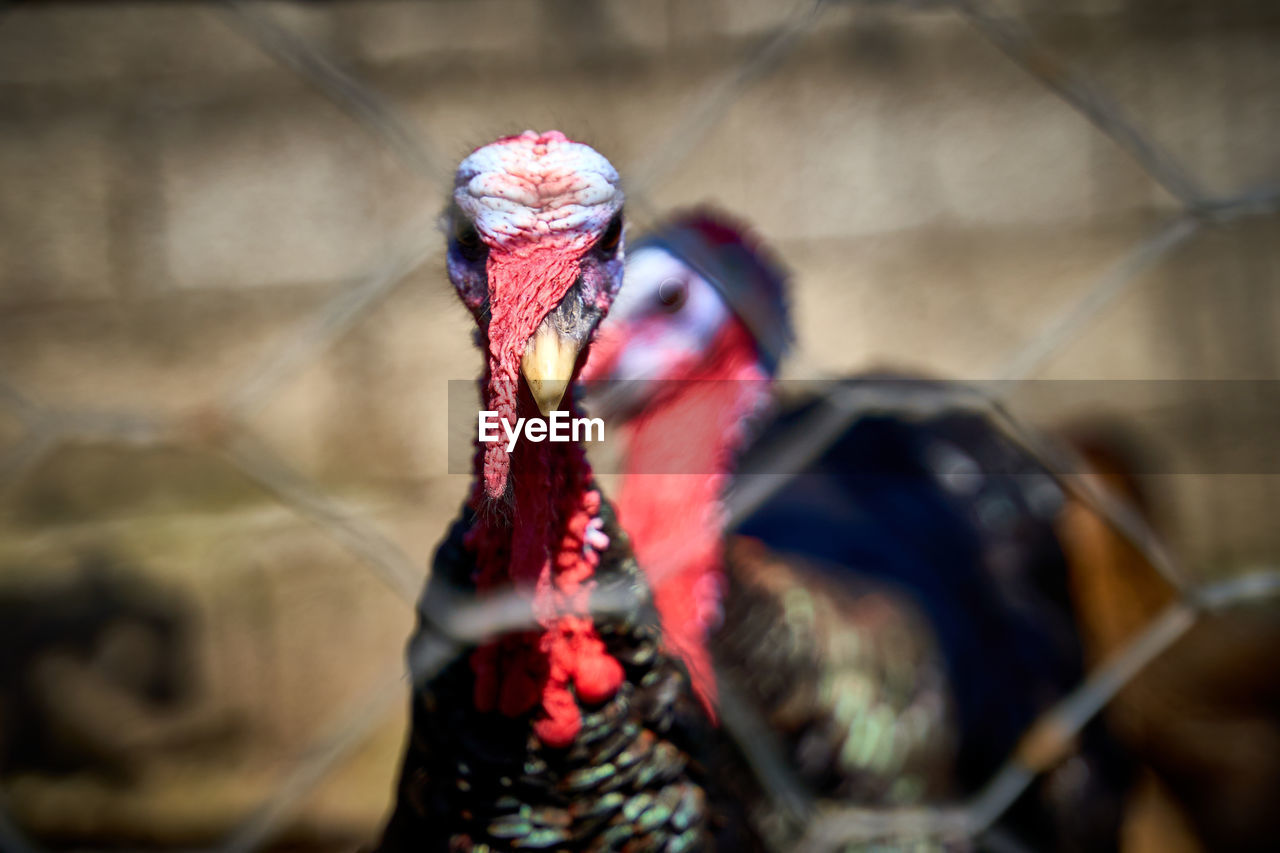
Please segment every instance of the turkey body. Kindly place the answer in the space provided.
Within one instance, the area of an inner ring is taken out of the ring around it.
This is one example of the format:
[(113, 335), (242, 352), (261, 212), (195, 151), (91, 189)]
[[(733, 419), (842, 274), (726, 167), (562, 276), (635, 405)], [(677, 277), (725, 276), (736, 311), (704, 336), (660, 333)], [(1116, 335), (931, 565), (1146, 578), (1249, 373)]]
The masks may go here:
[(954, 711), (948, 697), (944, 667), (929, 625), (906, 597), (880, 583), (832, 580), (832, 569), (790, 553), (775, 551), (756, 538), (735, 536), (726, 541), (723, 625), (711, 633), (710, 646), (722, 687), (730, 684), (778, 737), (791, 767), (812, 796), (869, 806), (909, 805), (940, 798), (950, 791), (949, 778), (954, 759)]
[[(759, 389), (752, 383), (713, 382), (682, 384), (683, 395), (708, 395), (697, 402), (675, 397), (644, 417), (631, 441), (630, 463), (641, 467), (623, 479), (619, 515), (634, 544), (637, 559), (654, 587), (666, 645), (688, 663), (696, 690), (710, 713), (728, 721), (748, 716), (747, 725), (769, 735), (770, 747), (806, 795), (870, 805), (905, 805), (940, 799), (951, 790), (955, 721), (944, 664), (930, 626), (908, 596), (883, 581), (827, 560), (831, 557), (751, 535), (725, 535), (719, 514), (723, 477), (715, 473), (642, 473), (647, 465), (713, 459), (727, 439), (719, 419), (736, 420), (738, 406)], [(765, 794), (778, 761), (758, 765), (760, 786), (739, 792), (756, 829), (781, 849), (800, 839), (802, 816)], [(750, 759), (760, 739), (737, 728), (733, 734)], [(673, 439), (678, 455), (663, 452)]]
[[(599, 567), (599, 590), (626, 590), (638, 603), (633, 610), (596, 622), (608, 649), (624, 666), (627, 677), (612, 698), (585, 713), (580, 732), (568, 748), (545, 746), (530, 729), (527, 718), (477, 712), (455, 697), (472, 695), (475, 678), (466, 649), (441, 671), (415, 686), (412, 702), (412, 737), (406, 749), (395, 811), (379, 848), (387, 853), (412, 850), (686, 850), (751, 849), (752, 842), (726, 821), (711, 818), (718, 806), (725, 817), (731, 810), (708, 795), (708, 775), (717, 771), (717, 736), (691, 691), (685, 667), (661, 649), (661, 629), (626, 539), (607, 505), (601, 510), (611, 543)], [(409, 648), (443, 640), (432, 620), (435, 596), (461, 587), (474, 568), (463, 540), (473, 518), (468, 512), (456, 523), (436, 554), (431, 580), (422, 600), (420, 626)]]
[[(1078, 684), (1084, 672), (1067, 581), (1067, 565), (1052, 525), (1063, 500), (1052, 480), (982, 415), (952, 410), (929, 418), (874, 413), (858, 418), (821, 454), (740, 523), (729, 541), (727, 602), (723, 632), (736, 639), (722, 657), (745, 674), (763, 666), (749, 627), (764, 621), (735, 613), (735, 597), (766, 607), (757, 583), (741, 584), (741, 539), (753, 544), (755, 560), (768, 560), (778, 602), (801, 602), (807, 625), (795, 654), (810, 662), (805, 680), (827, 689), (807, 688), (809, 725), (791, 737), (797, 762), (823, 793), (858, 803), (911, 803), (972, 794), (994, 775), (1036, 716)], [(1093, 726), (1069, 772), (1051, 775), (1015, 806), (1001, 828), (1034, 849), (1099, 850), (1116, 846), (1124, 793), (1129, 783), (1128, 761), (1101, 726)], [(744, 455), (739, 476), (767, 475), (771, 449), (825, 402), (815, 395), (786, 405)], [(831, 651), (847, 644), (866, 650), (863, 672), (853, 671), (854, 689), (833, 687), (843, 659)], [(897, 383), (917, 392), (932, 385), (917, 378), (854, 377), (842, 383), (850, 389)], [(822, 598), (832, 614), (819, 629), (811, 616)], [(792, 581), (779, 581), (794, 564), (809, 570)], [(831, 637), (844, 631), (854, 638), (843, 643)]]

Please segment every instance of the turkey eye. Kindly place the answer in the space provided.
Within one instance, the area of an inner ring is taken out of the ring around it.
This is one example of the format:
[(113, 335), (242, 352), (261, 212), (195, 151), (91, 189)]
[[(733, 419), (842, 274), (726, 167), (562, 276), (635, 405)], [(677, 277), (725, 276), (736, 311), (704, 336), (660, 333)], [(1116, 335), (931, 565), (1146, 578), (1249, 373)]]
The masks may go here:
[(601, 254), (610, 255), (615, 253), (619, 245), (623, 225), (621, 212), (613, 217), (604, 233), (594, 246), (595, 250)]
[(658, 289), (657, 296), (659, 302), (666, 311), (673, 313), (681, 309), (687, 300), (688, 290), (686, 282), (676, 279), (667, 279), (661, 283)]
[(464, 217), (459, 217), (454, 220), (453, 239), (461, 255), (469, 261), (476, 261), (482, 259), (487, 252), (487, 248), (474, 225)]

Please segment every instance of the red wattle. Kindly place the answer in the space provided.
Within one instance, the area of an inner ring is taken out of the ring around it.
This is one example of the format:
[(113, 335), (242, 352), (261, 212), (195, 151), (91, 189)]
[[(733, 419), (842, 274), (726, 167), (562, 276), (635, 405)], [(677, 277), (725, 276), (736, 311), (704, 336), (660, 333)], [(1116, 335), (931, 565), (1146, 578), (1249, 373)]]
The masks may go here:
[(696, 691), (709, 713), (715, 716), (716, 684), (707, 643), (708, 633), (719, 617), (720, 588), (723, 578), (721, 501), (734, 458), (744, 438), (741, 422), (768, 399), (771, 385), (759, 364), (755, 344), (745, 327), (734, 319), (718, 334), (704, 362), (675, 376), (664, 376), (672, 396), (655, 404), (628, 424), (629, 437), (624, 481), (616, 504), (620, 522), (629, 534), (637, 560), (652, 584), (666, 643), (687, 665)]
[(581, 728), (581, 714), (573, 696), (566, 688), (560, 687), (544, 693), (542, 706), (543, 716), (533, 722), (532, 729), (545, 745), (554, 748), (564, 748), (570, 746)]
[[(559, 239), (550, 236), (535, 246), (491, 251), (486, 266), (490, 297), (490, 315), (488, 328), (489, 352), (486, 402), (488, 408), (513, 427), (516, 423), (520, 382), (520, 364), (525, 346), (549, 311), (562, 300), (579, 275), (581, 257), (589, 247), (568, 236)], [(484, 452), (483, 481), (490, 499), (504, 496), (510, 469), (510, 455), (503, 440), (486, 444)]]

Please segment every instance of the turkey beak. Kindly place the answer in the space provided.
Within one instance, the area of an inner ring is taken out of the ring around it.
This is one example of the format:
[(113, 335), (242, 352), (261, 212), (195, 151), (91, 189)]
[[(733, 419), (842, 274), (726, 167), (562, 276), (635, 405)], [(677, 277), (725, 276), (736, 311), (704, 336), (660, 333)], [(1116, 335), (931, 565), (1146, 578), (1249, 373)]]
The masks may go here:
[(527, 344), (522, 360), (521, 371), (544, 418), (558, 407), (569, 385), (577, 359), (579, 350), (578, 342), (563, 336), (545, 321)]

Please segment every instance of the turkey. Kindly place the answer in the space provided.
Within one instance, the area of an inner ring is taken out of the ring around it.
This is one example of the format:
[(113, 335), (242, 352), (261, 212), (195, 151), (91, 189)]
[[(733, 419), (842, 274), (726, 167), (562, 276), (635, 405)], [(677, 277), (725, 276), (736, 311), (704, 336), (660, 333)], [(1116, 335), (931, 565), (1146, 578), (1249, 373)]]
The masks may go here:
[[(1052, 482), (980, 415), (952, 412), (919, 421), (889, 414), (859, 418), (821, 455), (724, 538), (723, 496), (735, 469), (769, 476), (769, 449), (823, 404), (819, 396), (802, 397), (750, 431), (772, 399), (771, 379), (789, 340), (784, 273), (748, 230), (721, 214), (698, 210), (675, 219), (635, 245), (628, 262), (627, 286), (606, 325), (586, 370), (596, 410), (628, 417), (617, 512), (653, 585), (668, 644), (686, 661), (701, 700), (712, 708), (724, 678), (781, 737), (789, 762), (814, 793), (864, 805), (914, 804), (971, 793), (993, 774), (1037, 714), (1079, 682), (1081, 667), (1061, 555), (1051, 524), (1063, 498)], [(1114, 845), (1124, 767), (1107, 742), (1086, 751), (1074, 774), (1050, 781), (1011, 814), (1007, 830), (1037, 849), (1104, 849)], [(846, 379), (847, 386), (932, 387), (909, 376)]]
[[(715, 775), (714, 728), (692, 691), (685, 667), (666, 651), (648, 587), (578, 442), (477, 442), (472, 489), (459, 517), (436, 552), (410, 648), (411, 671), (416, 649), (455, 640), (444, 627), (451, 610), (511, 590), (528, 614), (528, 627), (472, 643), (439, 671), (414, 676), (409, 732), (393, 811), (380, 841), (379, 850), (653, 850), (750, 849), (750, 840), (734, 836), (742, 822), (723, 813), (709, 782)], [(599, 153), (556, 132), (527, 132), (478, 148), (460, 164), (444, 222), (448, 232), (447, 268), (450, 280), (476, 320), (487, 367), (480, 384), (482, 407), (509, 424), (559, 410), (578, 413), (570, 383), (585, 356), (591, 336), (617, 294), (623, 271), (623, 197), (614, 168)], [(593, 616), (596, 596), (621, 590), (632, 604)]]

